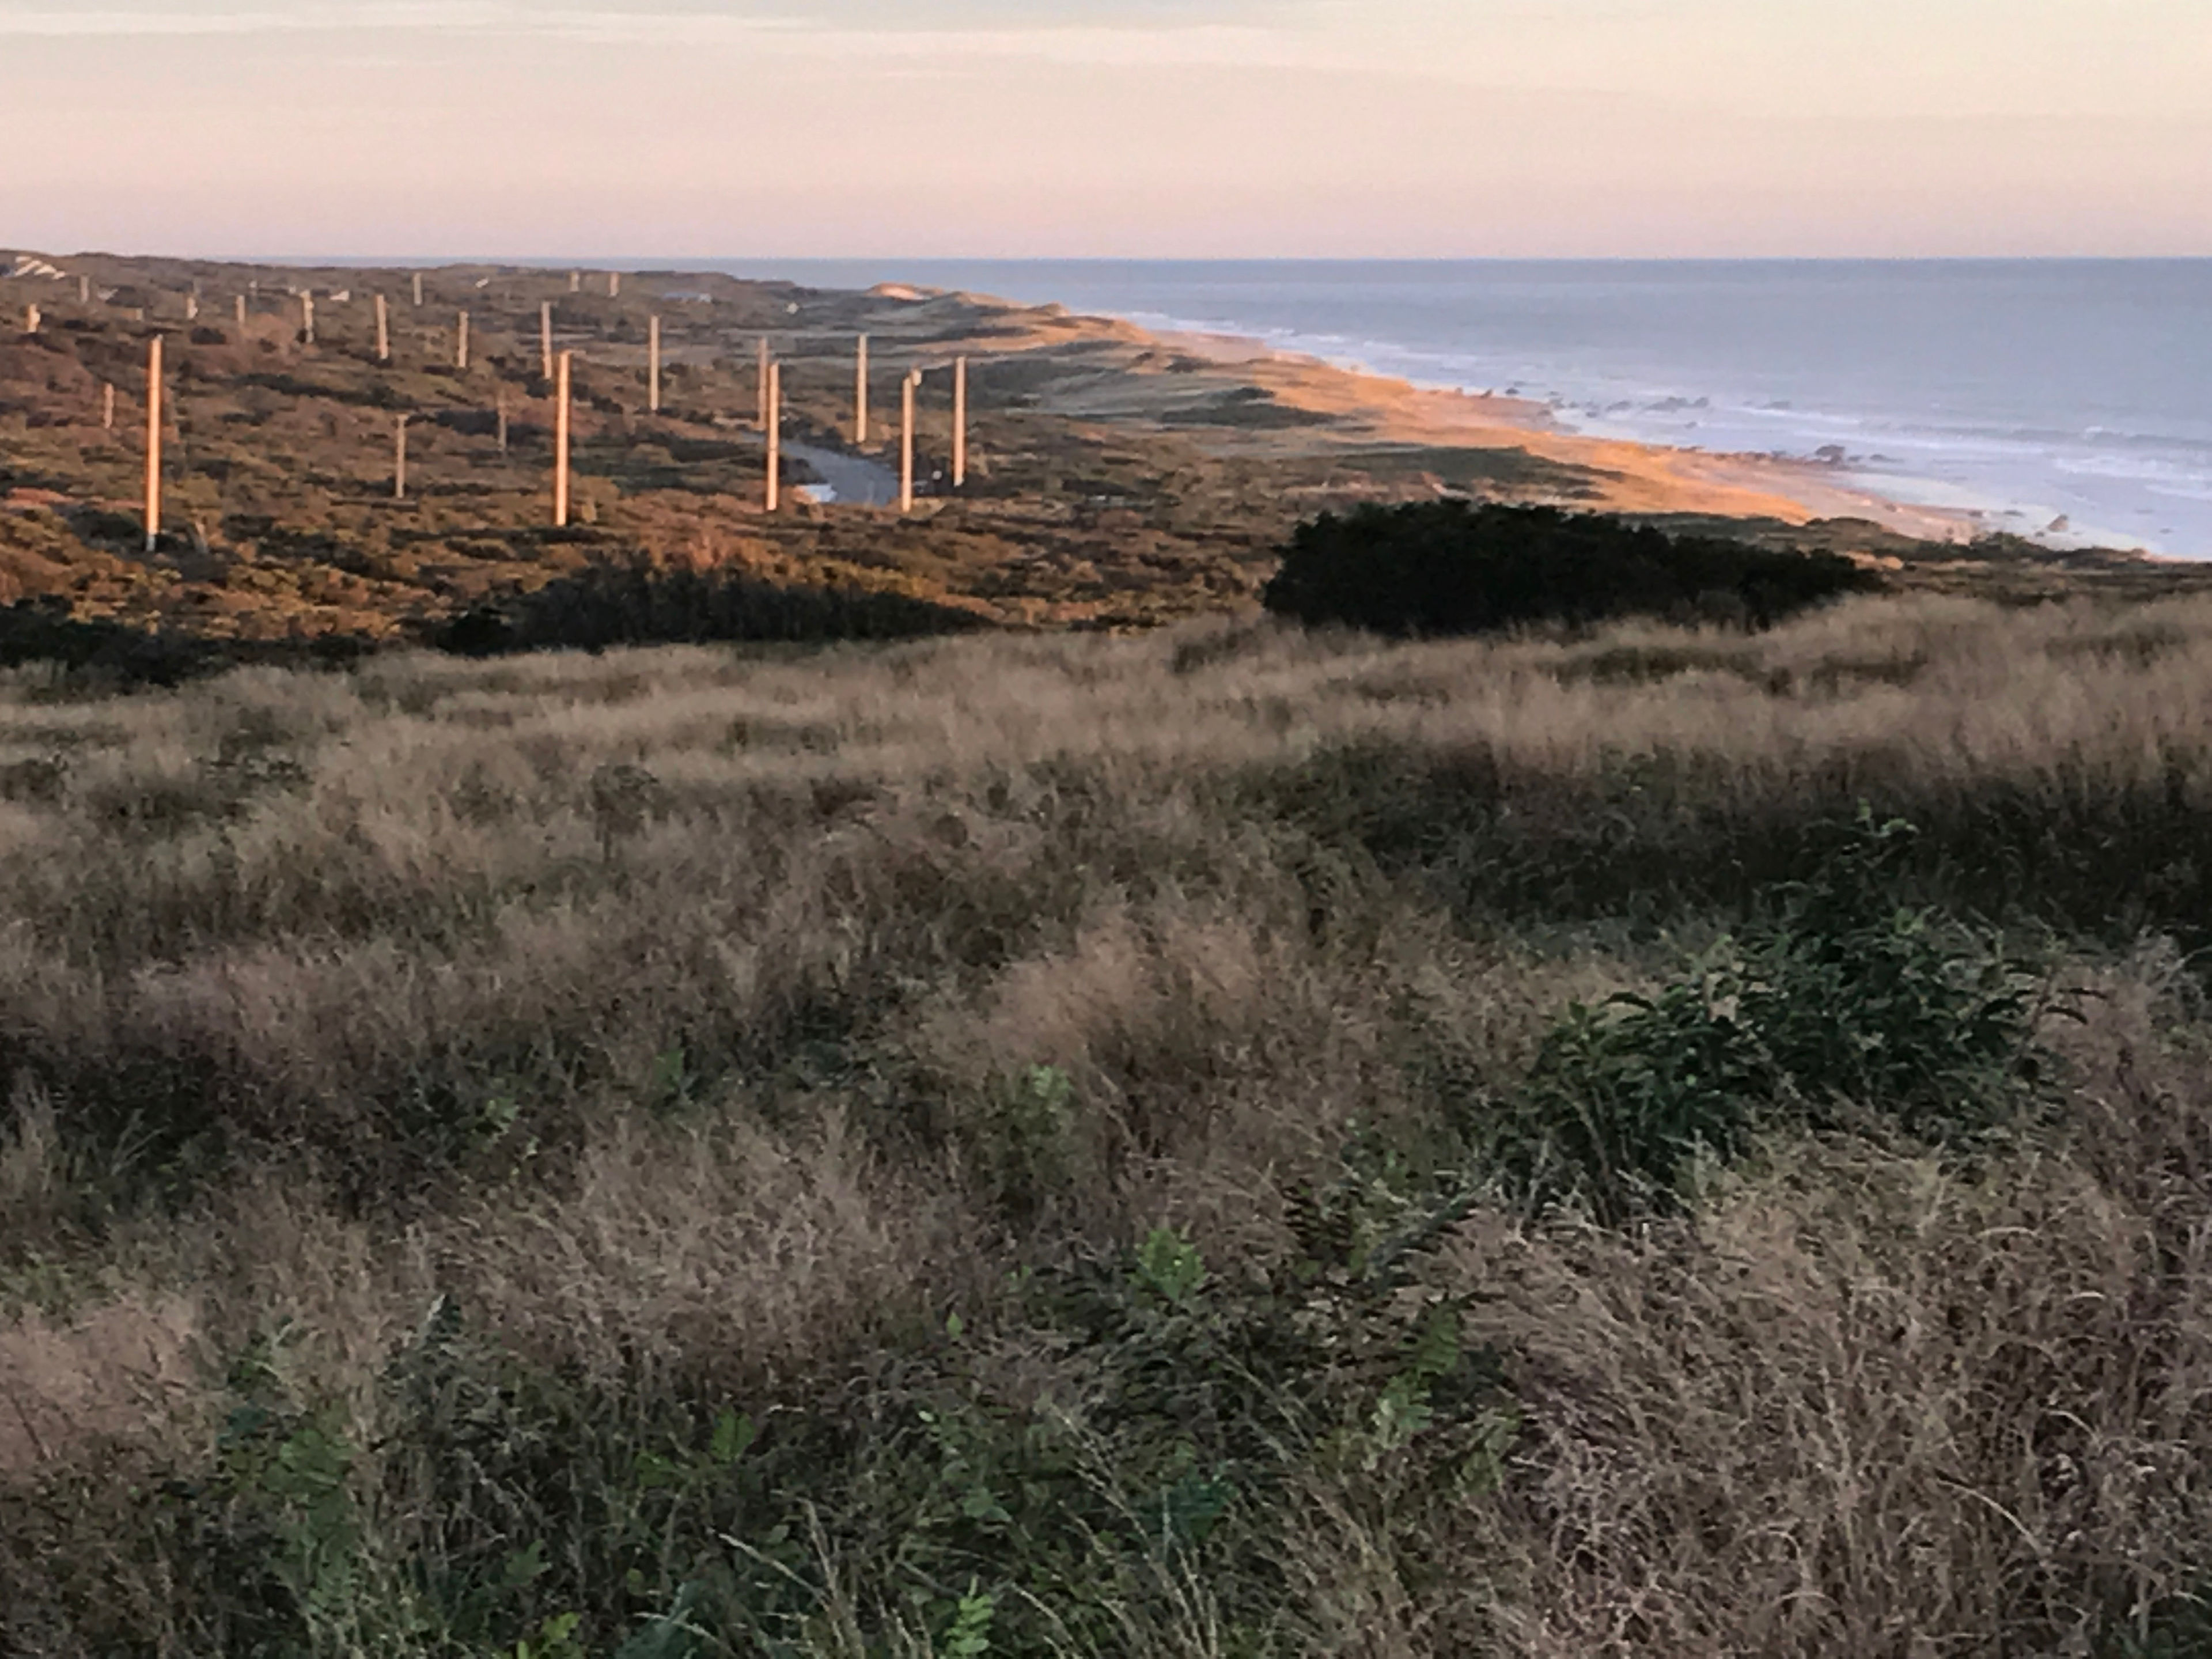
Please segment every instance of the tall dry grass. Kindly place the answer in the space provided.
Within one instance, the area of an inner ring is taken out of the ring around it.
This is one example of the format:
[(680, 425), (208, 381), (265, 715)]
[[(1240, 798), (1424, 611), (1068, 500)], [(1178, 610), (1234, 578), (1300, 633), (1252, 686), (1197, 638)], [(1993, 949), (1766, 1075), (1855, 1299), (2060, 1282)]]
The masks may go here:
[[(642, 1462), (737, 1406), (759, 1419), (778, 1491), (816, 1496), (825, 1519), (790, 1651), (947, 1650), (950, 1613), (904, 1602), (884, 1494), (913, 1471), (911, 1405), (946, 1388), (990, 1423), (1100, 1422), (1115, 1361), (1024, 1301), (1025, 1285), (1183, 1228), (1226, 1297), (1302, 1260), (1311, 1194), (1349, 1189), (1387, 1208), (1467, 1168), (1472, 1126), (1517, 1085), (1562, 1008), (1662, 977), (1682, 952), (1754, 909), (1863, 799), (1925, 831), (1899, 895), (2066, 941), (2081, 1021), (2053, 1024), (2063, 1075), (2049, 1121), (1966, 1158), (1895, 1139), (1772, 1137), (1748, 1165), (1711, 1174), (1687, 1216), (1620, 1232), (1497, 1197), (1468, 1208), (1405, 1291), (1461, 1302), (1516, 1425), (1497, 1478), (1412, 1487), (1326, 1438), (1219, 1534), (1244, 1553), (1096, 1589), (1102, 1623), (1003, 1607), (1000, 1641), (1139, 1652), (1984, 1654), (2162, 1651), (2212, 1568), (2206, 1085), (2191, 974), (2139, 937), (2198, 941), (2212, 872), (2212, 605), (2016, 611), (1936, 599), (1856, 602), (1755, 638), (1635, 627), (1588, 638), (1397, 647), (1233, 623), (1140, 639), (991, 638), (799, 653), (666, 650), (471, 663), (400, 655), (331, 675), (249, 671), (161, 695), (88, 699), (33, 670), (0, 690), (0, 1644), (32, 1653), (507, 1652), (572, 1607), (582, 1651), (609, 1653), (751, 1524), (733, 1486), (638, 1485)], [(284, 1529), (341, 1513), (241, 1468), (246, 1408), (342, 1445), (343, 1576)], [(439, 1589), (536, 1540), (544, 1565), (474, 1626)], [(149, 1511), (126, 1496), (167, 1480), (203, 1496)], [(750, 1650), (724, 1627), (678, 1651)]]

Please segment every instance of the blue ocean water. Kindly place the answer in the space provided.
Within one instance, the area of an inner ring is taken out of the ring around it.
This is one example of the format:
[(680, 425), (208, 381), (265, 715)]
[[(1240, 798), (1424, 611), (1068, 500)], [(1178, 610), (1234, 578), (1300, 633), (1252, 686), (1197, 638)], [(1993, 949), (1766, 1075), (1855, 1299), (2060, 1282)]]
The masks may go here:
[(1199, 262), (744, 259), (714, 262), (715, 269), (827, 288), (890, 280), (980, 292), (1168, 325), (1235, 333), (1427, 384), (1517, 392), (1553, 404), (1562, 424), (1578, 431), (1721, 451), (1837, 459), (1855, 480), (1890, 498), (1978, 513), (1986, 525), (2063, 545), (2096, 544), (2212, 558), (2212, 260), (1631, 262)]

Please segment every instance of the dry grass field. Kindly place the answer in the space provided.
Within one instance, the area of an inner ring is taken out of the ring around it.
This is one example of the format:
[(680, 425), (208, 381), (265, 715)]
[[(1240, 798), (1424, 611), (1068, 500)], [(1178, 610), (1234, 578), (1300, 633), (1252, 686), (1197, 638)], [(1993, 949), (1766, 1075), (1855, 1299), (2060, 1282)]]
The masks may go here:
[(1855, 600), (1758, 636), (1658, 629), (1409, 647), (1224, 621), (1135, 637), (990, 636), (803, 651), (675, 648), (471, 662), (398, 653), (334, 672), (256, 670), (126, 696), (27, 667), (0, 696), (0, 1651), (44, 1656), (2172, 1656), (2212, 1651), (2212, 1127), (2200, 951), (2212, 918), (2212, 603), (2018, 609), (1931, 596)]

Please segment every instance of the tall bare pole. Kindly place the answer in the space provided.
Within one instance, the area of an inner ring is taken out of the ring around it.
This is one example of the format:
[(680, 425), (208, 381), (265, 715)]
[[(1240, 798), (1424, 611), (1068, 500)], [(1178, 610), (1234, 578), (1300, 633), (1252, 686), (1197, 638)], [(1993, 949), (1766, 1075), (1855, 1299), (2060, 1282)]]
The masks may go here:
[(544, 379), (552, 380), (555, 373), (551, 301), (541, 303), (541, 355)]
[(507, 453), (509, 447), (509, 418), (506, 392), (502, 388), (496, 396), (496, 438), (498, 449), (501, 454)]
[(902, 514), (910, 514), (914, 509), (915, 489), (916, 395), (921, 378), (920, 370), (908, 372), (903, 384), (903, 418), (902, 441), (901, 495), (900, 508)]
[(314, 299), (311, 291), (301, 295), (303, 337), (305, 343), (311, 345), (315, 344), (316, 337), (314, 314)]
[(566, 528), (569, 519), (571, 415), (572, 353), (563, 352), (559, 356), (557, 368), (556, 426), (556, 465), (554, 521), (556, 528)]
[(661, 323), (658, 314), (648, 319), (648, 342), (649, 411), (656, 415), (660, 411), (662, 401), (662, 362)]
[(386, 296), (379, 292), (374, 299), (377, 341), (377, 352), (380, 362), (389, 363), (391, 357), (388, 321), (388, 310)]
[(163, 340), (158, 334), (149, 342), (147, 393), (147, 435), (144, 499), (145, 530), (145, 550), (149, 556), (157, 550), (161, 513), (161, 452), (163, 415)]
[(102, 421), (103, 429), (111, 432), (114, 429), (116, 410), (116, 389), (112, 382), (106, 382), (103, 388), (103, 408)]
[(766, 458), (764, 500), (767, 512), (773, 514), (781, 510), (781, 439), (782, 398), (780, 363), (771, 362), (766, 372), (765, 404), (769, 412), (764, 426)]
[(423, 279), (420, 271), (412, 274), (412, 298), (414, 306), (418, 308), (423, 304)]
[(858, 336), (856, 358), (854, 445), (864, 447), (869, 438), (869, 337), (866, 333)]
[(456, 368), (464, 372), (469, 368), (470, 349), (471, 314), (466, 309), (458, 313), (456, 343)]
[(957, 489), (963, 487), (966, 480), (968, 456), (968, 359), (963, 356), (957, 358), (954, 368), (954, 386), (952, 451), (952, 486)]
[(406, 498), (407, 479), (409, 416), (404, 413), (395, 418), (395, 453), (394, 500), (404, 501)]

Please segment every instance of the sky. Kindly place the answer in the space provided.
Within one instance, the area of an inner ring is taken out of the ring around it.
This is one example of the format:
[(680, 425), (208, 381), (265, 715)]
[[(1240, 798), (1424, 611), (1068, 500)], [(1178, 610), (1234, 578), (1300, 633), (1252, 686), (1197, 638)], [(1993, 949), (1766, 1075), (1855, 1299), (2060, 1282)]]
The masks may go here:
[(0, 0), (0, 246), (207, 255), (418, 258), (1910, 256), (2212, 254), (2212, 0)]

